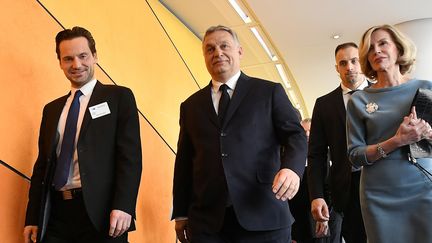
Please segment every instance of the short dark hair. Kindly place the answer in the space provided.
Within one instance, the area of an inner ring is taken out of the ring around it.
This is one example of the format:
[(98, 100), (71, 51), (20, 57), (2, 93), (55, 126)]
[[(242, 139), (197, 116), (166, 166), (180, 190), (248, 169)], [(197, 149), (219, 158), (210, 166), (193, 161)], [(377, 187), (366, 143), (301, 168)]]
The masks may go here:
[(217, 31), (225, 31), (229, 33), (233, 38), (235, 42), (235, 43), (240, 45), (240, 42), (238, 36), (236, 32), (230, 28), (222, 25), (218, 25), (216, 26), (212, 26), (207, 29), (203, 38), (203, 42), (207, 36)]
[(59, 46), (62, 41), (66, 40), (70, 40), (79, 37), (84, 37), (87, 39), (89, 47), (93, 55), (96, 53), (96, 46), (95, 41), (91, 33), (86, 29), (82, 27), (76, 26), (71, 29), (66, 29), (61, 31), (57, 34), (55, 39), (56, 43), (56, 48), (57, 58), (60, 59), (60, 53)]
[(338, 51), (342, 49), (345, 49), (349, 47), (353, 47), (357, 49), (358, 49), (358, 46), (353, 42), (346, 42), (348, 43), (343, 43), (337, 46), (335, 50), (335, 56), (336, 56)]

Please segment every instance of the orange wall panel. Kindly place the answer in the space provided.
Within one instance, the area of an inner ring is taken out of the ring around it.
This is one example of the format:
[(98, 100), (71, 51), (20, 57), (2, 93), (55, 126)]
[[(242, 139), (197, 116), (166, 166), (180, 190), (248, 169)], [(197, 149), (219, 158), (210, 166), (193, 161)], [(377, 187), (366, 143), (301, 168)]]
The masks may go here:
[(171, 216), (172, 200), (171, 192), (172, 184), (174, 160), (174, 155), (164, 143), (162, 140), (157, 138), (153, 129), (147, 125), (144, 119), (140, 119), (141, 129), (141, 137), (143, 148), (143, 168), (137, 204), (137, 230), (131, 233), (129, 239), (130, 243), (151, 243), (155, 242), (166, 243), (175, 242), (174, 222), (170, 221)]
[(3, 34), (0, 43), (1, 54), (0, 59), (1, 78), (0, 101), (0, 133), (2, 137), (0, 141), (0, 158), (25, 174), (30, 175), (33, 163), (37, 153), (37, 146), (38, 132), (41, 119), (43, 106), (49, 101), (63, 94), (69, 85), (64, 76), (60, 71), (59, 65), (55, 55), (54, 40), (53, 33), (59, 32), (60, 28), (44, 10), (36, 2), (19, 0), (17, 1), (9, 0), (1, 4), (0, 11), (0, 29)]
[(199, 87), (202, 88), (209, 84), (211, 78), (206, 68), (202, 51), (201, 46), (201, 40), (190, 31), (189, 29), (185, 28), (184, 24), (181, 22), (170, 12), (157, 0), (147, 0), (152, 8), (155, 12), (161, 24), (168, 34), (170, 38), (173, 42), (180, 54), (186, 63)]
[[(175, 149), (178, 135), (178, 115), (180, 102), (210, 81), (202, 61), (200, 41), (181, 24), (155, 0), (148, 1), (132, 0), (125, 4), (120, 1), (96, 1), (76, 0), (72, 6), (62, 1), (47, 0), (43, 1), (11, 0), (2, 0), (0, 11), (0, 29), (4, 34), (0, 41), (0, 65), (2, 76), (0, 94), (0, 133), (3, 138), (0, 142), (0, 158), (30, 177), (37, 154), (37, 142), (43, 106), (50, 101), (67, 93), (70, 85), (59, 68), (56, 58), (54, 36), (62, 29), (56, 20), (68, 28), (77, 25), (88, 28), (94, 35), (96, 40), (100, 65), (117, 84), (126, 86), (132, 89), (136, 97), (139, 110), (146, 116), (140, 118), (143, 153), (143, 171), (137, 207), (137, 231), (130, 234), (130, 243), (162, 242), (175, 242), (174, 223), (170, 221), (172, 202), (171, 194), (174, 160), (175, 156), (171, 149)], [(9, 237), (5, 242), (22, 242), (22, 230), (27, 199), (28, 183), (8, 171), (4, 167), (0, 167), (0, 201), (1, 215), (6, 217), (0, 226), (0, 234)], [(97, 67), (95, 76), (104, 83), (111, 84), (111, 79)], [(150, 8), (150, 2), (154, 9)]]
[(0, 242), (5, 243), (20, 243), (24, 242), (22, 235), (22, 231), (24, 223), (25, 211), (29, 186), (29, 183), (5, 167), (0, 166), (0, 176), (1, 180), (0, 187), (0, 213), (1, 217), (0, 224), (0, 232), (1, 238)]
[[(176, 147), (178, 132), (179, 106), (188, 96), (199, 89), (178, 53), (152, 10), (146, 1), (138, 0), (128, 0), (126, 5), (124, 1), (99, 1), (77, 0), (72, 4), (66, 4), (62, 1), (52, 0), (42, 0), (41, 3), (67, 28), (79, 25), (86, 27), (93, 33), (95, 37), (99, 63), (109, 74), (117, 84), (124, 85), (132, 88), (136, 95), (139, 108), (150, 122), (164, 138), (172, 148)], [(190, 46), (200, 53), (201, 49), (199, 43), (195, 42)]]

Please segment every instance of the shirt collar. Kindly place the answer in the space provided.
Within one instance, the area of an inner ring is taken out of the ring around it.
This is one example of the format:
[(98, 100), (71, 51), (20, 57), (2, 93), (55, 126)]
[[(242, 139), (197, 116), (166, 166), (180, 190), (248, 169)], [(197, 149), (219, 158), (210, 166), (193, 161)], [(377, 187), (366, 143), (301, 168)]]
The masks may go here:
[[(83, 93), (84, 96), (91, 94), (96, 84), (97, 80), (95, 79), (93, 79), (80, 88), (79, 90)], [(75, 92), (79, 89), (74, 88), (71, 88), (71, 94), (75, 94)]]
[[(234, 90), (236, 86), (236, 85), (241, 73), (239, 70), (238, 72), (225, 82), (226, 85), (232, 90)], [(224, 83), (214, 80), (212, 80), (212, 87), (215, 92), (217, 92), (218, 91), (220, 86)]]
[[(358, 86), (356, 90), (362, 90), (368, 86), (369, 84), (367, 79), (365, 78), (363, 82)], [(341, 86), (343, 95), (345, 95), (349, 93), (351, 91), (353, 91), (351, 89), (347, 87), (342, 83), (341, 82)]]

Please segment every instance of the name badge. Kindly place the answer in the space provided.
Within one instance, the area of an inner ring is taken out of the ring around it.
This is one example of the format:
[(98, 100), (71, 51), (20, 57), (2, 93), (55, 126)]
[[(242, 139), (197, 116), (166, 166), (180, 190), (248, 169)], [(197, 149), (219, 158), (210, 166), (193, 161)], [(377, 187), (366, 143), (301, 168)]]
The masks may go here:
[(94, 119), (107, 115), (111, 113), (107, 102), (102, 102), (104, 103), (101, 103), (91, 107), (89, 107), (89, 109), (92, 119)]

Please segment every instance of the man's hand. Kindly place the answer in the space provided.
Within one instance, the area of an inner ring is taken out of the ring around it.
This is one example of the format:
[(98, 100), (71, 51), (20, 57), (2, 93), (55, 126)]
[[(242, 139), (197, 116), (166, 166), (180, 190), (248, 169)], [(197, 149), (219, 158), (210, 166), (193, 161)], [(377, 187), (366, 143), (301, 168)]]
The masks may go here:
[(186, 219), (182, 220), (179, 220), (175, 221), (175, 229), (177, 237), (181, 243), (189, 243), (190, 241), (189, 242), (190, 237), (188, 229), (187, 230), (188, 220)]
[(298, 191), (300, 183), (300, 177), (293, 171), (289, 169), (284, 168), (279, 171), (276, 175), (274, 179), (272, 189), (275, 194), (277, 199), (280, 199), (284, 201), (288, 199), (292, 199)]
[(313, 200), (311, 204), (311, 212), (314, 219), (315, 220), (319, 222), (323, 222), (328, 221), (330, 217), (329, 212), (328, 206), (323, 198), (317, 198)]
[(24, 236), (24, 242), (27, 243), (32, 243), (36, 242), (36, 239), (38, 230), (38, 226), (35, 226), (31, 225), (29, 226), (25, 226), (23, 234)]
[(129, 229), (131, 223), (132, 217), (127, 213), (120, 210), (112, 210), (110, 216), (110, 223), (109, 236), (115, 238), (122, 235), (125, 232)]
[(320, 238), (325, 237), (326, 237), (329, 229), (328, 225), (328, 221), (321, 222), (317, 221), (316, 222), (315, 231), (316, 237)]

